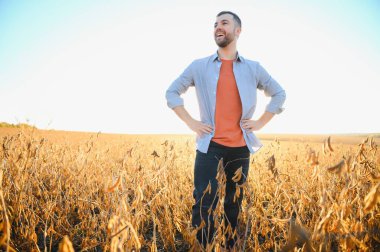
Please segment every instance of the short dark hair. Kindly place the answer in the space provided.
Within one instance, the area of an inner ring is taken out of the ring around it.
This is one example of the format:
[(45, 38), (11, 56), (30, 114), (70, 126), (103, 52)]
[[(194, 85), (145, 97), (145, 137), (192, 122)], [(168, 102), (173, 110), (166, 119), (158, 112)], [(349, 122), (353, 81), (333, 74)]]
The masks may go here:
[(230, 11), (222, 11), (216, 15), (218, 16), (216, 17), (222, 16), (220, 15), (228, 14), (232, 15), (234, 20), (237, 25), (241, 28), (242, 25), (241, 20), (238, 16), (238, 15)]

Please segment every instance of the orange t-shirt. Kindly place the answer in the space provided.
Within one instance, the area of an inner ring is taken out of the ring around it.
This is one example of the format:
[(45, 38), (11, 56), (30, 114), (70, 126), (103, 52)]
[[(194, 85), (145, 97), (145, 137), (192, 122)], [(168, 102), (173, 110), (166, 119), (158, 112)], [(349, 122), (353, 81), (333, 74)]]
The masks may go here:
[(215, 133), (212, 141), (230, 147), (240, 147), (246, 145), (240, 125), (240, 122), (242, 114), (242, 105), (233, 71), (233, 60), (222, 60), (222, 61), (217, 88), (216, 101), (215, 116)]

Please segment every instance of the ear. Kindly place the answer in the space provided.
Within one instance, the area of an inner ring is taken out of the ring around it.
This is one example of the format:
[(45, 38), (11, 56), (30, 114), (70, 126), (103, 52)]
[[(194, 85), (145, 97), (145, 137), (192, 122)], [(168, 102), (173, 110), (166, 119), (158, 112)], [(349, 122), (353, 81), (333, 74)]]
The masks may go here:
[(238, 38), (240, 35), (241, 31), (241, 27), (237, 27), (234, 32), (235, 32), (235, 34)]

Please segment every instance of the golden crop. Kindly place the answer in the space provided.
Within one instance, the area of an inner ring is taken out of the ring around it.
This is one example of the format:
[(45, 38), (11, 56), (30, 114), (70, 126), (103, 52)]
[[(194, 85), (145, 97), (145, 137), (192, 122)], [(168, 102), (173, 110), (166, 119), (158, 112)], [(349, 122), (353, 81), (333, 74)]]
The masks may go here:
[[(11, 251), (199, 251), (195, 237), (196, 231), (190, 225), (193, 183), (193, 166), (195, 154), (193, 136), (171, 136), (119, 135), (41, 131), (34, 129), (1, 129), (0, 136), (0, 249)], [(244, 194), (239, 230), (240, 238), (235, 251), (375, 251), (380, 249), (380, 213), (379, 209), (380, 193), (380, 158), (374, 138), (366, 139), (358, 145), (333, 142), (335, 136), (314, 141), (302, 140), (288, 141), (268, 140), (260, 151), (252, 156), (248, 180), (236, 190), (236, 197)], [(215, 211), (209, 211), (215, 218), (216, 233), (213, 243), (208, 245), (207, 250), (223, 251), (224, 233), (230, 231), (223, 221), (223, 203), (218, 203)], [(221, 162), (217, 178), (219, 183), (218, 196), (223, 200), (225, 176)], [(234, 178), (238, 182), (242, 175), (238, 170)], [(203, 194), (209, 193), (208, 187)]]

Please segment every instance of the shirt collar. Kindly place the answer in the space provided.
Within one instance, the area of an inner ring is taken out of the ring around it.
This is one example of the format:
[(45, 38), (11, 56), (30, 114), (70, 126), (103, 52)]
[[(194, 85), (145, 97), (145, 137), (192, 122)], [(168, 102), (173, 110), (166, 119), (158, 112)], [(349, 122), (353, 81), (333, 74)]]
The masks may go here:
[[(218, 51), (216, 51), (212, 56), (213, 63), (215, 60), (221, 61), (218, 54)], [(241, 57), (237, 51), (237, 54), (236, 61), (240, 62), (244, 62), (244, 58), (242, 56)]]

